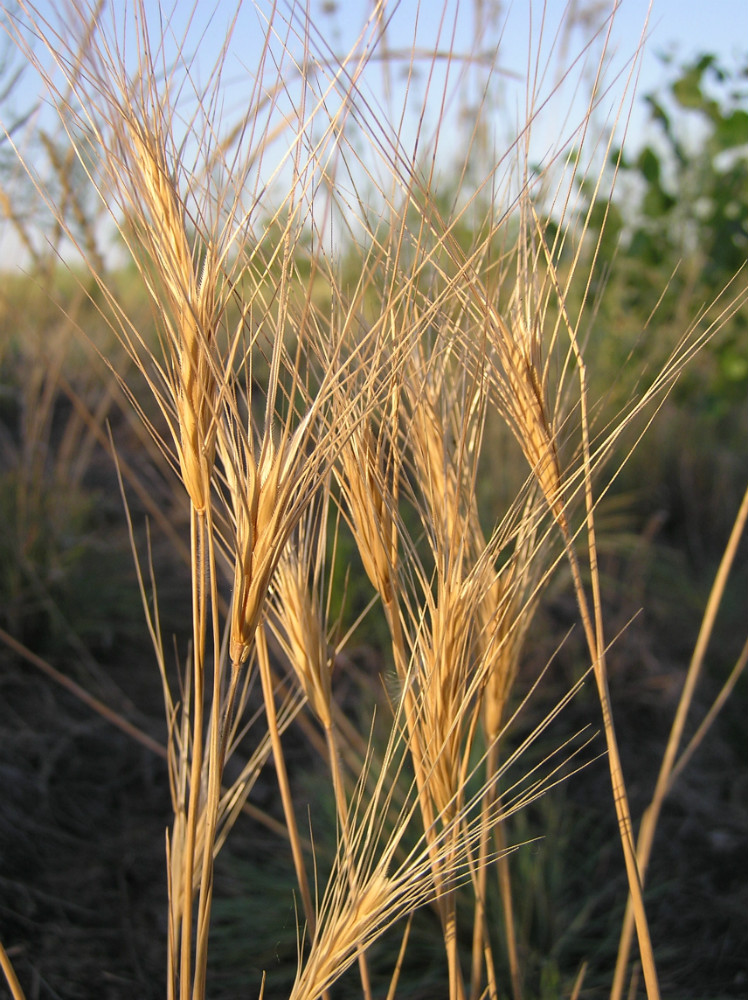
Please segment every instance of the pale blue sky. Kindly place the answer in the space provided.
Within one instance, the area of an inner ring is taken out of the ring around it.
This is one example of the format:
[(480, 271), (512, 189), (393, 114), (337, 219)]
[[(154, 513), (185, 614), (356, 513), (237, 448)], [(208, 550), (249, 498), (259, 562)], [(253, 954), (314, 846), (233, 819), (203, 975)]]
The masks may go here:
[[(647, 91), (663, 79), (656, 53), (673, 49), (685, 58), (697, 52), (713, 52), (728, 60), (748, 55), (748, 0), (652, 0), (649, 27), (650, 37), (644, 53), (639, 91)], [(615, 5), (613, 0), (481, 0), (488, 21), (480, 42), (491, 48), (501, 36), (499, 65), (522, 74), (526, 70), (529, 26), (532, 19), (534, 39), (538, 38), (541, 16), (545, 8), (546, 51), (554, 41), (555, 31), (570, 11), (593, 10), (599, 24)], [(234, 39), (234, 50), (251, 70), (260, 48), (262, 19), (273, 7), (271, 0), (185, 0), (163, 0), (163, 10), (175, 9), (178, 31), (191, 19), (194, 38), (199, 36), (199, 29), (209, 23), (198, 48), (198, 60), (205, 68), (211, 64), (235, 9), (240, 8)], [(447, 47), (451, 23), (458, 8), (456, 48), (471, 48), (475, 0), (388, 0), (387, 9), (393, 11), (388, 40), (392, 48), (407, 50), (415, 39), (425, 49), (436, 39), (442, 10), (446, 9), (445, 25), (441, 37), (442, 46)], [(374, 0), (311, 0), (311, 13), (326, 43), (343, 52), (355, 39), (372, 8)], [(650, 6), (649, 0), (619, 0), (611, 36), (611, 50), (626, 58), (636, 50)], [(127, 0), (108, 0), (106, 15), (120, 21), (123, 11), (134, 6)], [(566, 60), (578, 50), (584, 33), (580, 28), (567, 39)], [(43, 13), (61, 9), (60, 0), (40, 0), (34, 5)], [(146, 8), (155, 15), (158, 8), (157, 0), (145, 0)], [(281, 15), (291, 7), (289, 0), (279, 0), (277, 5)], [(85, 7), (91, 0), (77, 0), (74, 6)], [(296, 3), (297, 9), (303, 13), (306, 1)], [(327, 7), (335, 11), (326, 16), (321, 12)]]
[[(480, 34), (479, 49), (493, 51), (498, 44), (498, 64), (510, 74), (495, 91), (503, 105), (497, 113), (498, 130), (510, 136), (514, 121), (524, 122), (529, 37), (534, 61), (547, 71), (538, 91), (544, 97), (557, 87), (562, 65), (568, 67), (592, 35), (584, 24), (565, 32), (569, 13), (592, 12), (592, 20), (602, 28), (598, 40), (590, 45), (585, 71), (581, 59), (534, 130), (533, 142), (539, 158), (569, 134), (584, 117), (591, 79), (601, 50), (607, 17), (616, 5), (612, 0), (484, 0), (401, 0), (387, 4), (393, 15), (388, 27), (387, 44), (390, 49), (406, 52), (416, 45), (426, 52), (437, 44), (445, 50), (452, 45), (451, 31), (455, 31), (454, 48), (468, 52), (474, 45), (474, 14), (481, 5), (487, 19)], [(701, 52), (712, 52), (731, 65), (736, 59), (748, 64), (748, 0), (651, 0), (625, 0), (620, 0), (613, 18), (608, 51), (609, 63), (606, 77), (611, 89), (599, 112), (600, 119), (610, 119), (621, 107), (633, 109), (627, 143), (637, 145), (646, 117), (641, 100), (631, 101), (633, 93), (628, 77), (628, 65), (638, 46), (649, 14), (648, 37), (641, 59), (637, 93), (641, 95), (662, 86), (667, 74), (657, 54), (672, 51), (681, 61)], [(311, 11), (323, 42), (339, 53), (353, 45), (372, 10), (373, 0), (311, 0)], [(261, 39), (257, 16), (272, 9), (271, 0), (260, 0), (256, 5), (244, 1), (235, 31), (234, 50), (251, 71)], [(213, 31), (208, 30), (200, 54), (208, 66), (212, 40), (219, 40), (234, 0), (207, 1), (197, 5), (199, 18), (214, 10)], [(413, 84), (409, 108), (413, 119), (419, 114), (430, 65), (425, 59)], [(437, 121), (445, 66), (437, 66), (429, 91), (428, 106)], [(406, 61), (401, 62), (401, 74), (392, 73), (392, 107), (396, 116), (402, 109)], [(377, 62), (368, 68), (368, 84), (376, 100), (383, 102), (383, 74)], [(466, 86), (476, 101), (486, 77), (479, 69), (469, 74)], [(191, 3), (179, 3), (180, 10), (191, 10)], [(282, 0), (277, 6), (282, 13), (289, 6)], [(441, 137), (442, 150), (450, 144)], [(325, 16), (324, 7), (334, 10)]]
[[(486, 12), (477, 47), (480, 51), (499, 51), (498, 65), (509, 73), (494, 80), (491, 100), (496, 104), (494, 149), (506, 149), (515, 122), (524, 122), (528, 58), (545, 70), (536, 106), (558, 87), (562, 66), (567, 68), (592, 36), (588, 24), (567, 31), (569, 11), (592, 11), (594, 24), (604, 26), (614, 0), (521, 0), (506, 3), (495, 0), (414, 0), (392, 0), (387, 9), (392, 11), (386, 45), (405, 54), (414, 44), (426, 52), (435, 46), (467, 52), (476, 47), (473, 17), (478, 6)], [(672, 50), (681, 61), (701, 52), (711, 52), (730, 65), (748, 62), (748, 0), (652, 0), (648, 39), (640, 64), (639, 95), (662, 86), (666, 76), (657, 54)], [(620, 107), (633, 109), (627, 141), (629, 149), (641, 142), (646, 117), (641, 100), (633, 100), (628, 76), (631, 58), (637, 50), (650, 6), (648, 0), (621, 0), (612, 22), (606, 76), (610, 89), (600, 105), (598, 125), (610, 122)], [(586, 63), (580, 58), (571, 75), (548, 104), (534, 129), (531, 159), (541, 161), (573, 136), (574, 128), (583, 120), (603, 34), (590, 44)], [(232, 0), (176, 0), (173, 30), (178, 33), (191, 21), (189, 50), (196, 51), (195, 74), (205, 77), (212, 66), (238, 3)], [(256, 67), (264, 33), (263, 18), (272, 8), (271, 0), (244, 1), (240, 5), (232, 43), (232, 60), (225, 80), (235, 82), (226, 99), (229, 112), (241, 109), (247, 90), (247, 77)], [(372, 0), (310, 0), (314, 27), (320, 34), (312, 49), (345, 52), (353, 45), (372, 10)], [(407, 146), (413, 141), (431, 64), (425, 59), (419, 62), (402, 131)], [(425, 137), (439, 118), (446, 62), (436, 64), (428, 92)], [(472, 65), (452, 107), (465, 109), (478, 99), (486, 79), (485, 69)], [(371, 63), (363, 87), (375, 106), (385, 106), (383, 63)], [(391, 74), (391, 106), (397, 118), (404, 101), (407, 59)], [(450, 125), (440, 136), (440, 151), (459, 156), (465, 133)], [(109, 0), (106, 17), (119, 23), (125, 10), (132, 11), (132, 0)], [(59, 1), (41, 0), (35, 5), (42, 14), (59, 8)], [(293, 88), (293, 63), (287, 58), (281, 70)], [(158, 27), (156, 0), (145, 0), (146, 8)], [(298, 31), (300, 35), (305, 2), (296, 4)], [(281, 18), (292, 8), (286, 0), (277, 0)], [(456, 83), (457, 67), (451, 67), (452, 84)], [(91, 0), (75, 0), (79, 10)], [(298, 53), (301, 47), (298, 41), (289, 48)], [(280, 18), (275, 30), (284, 30)]]

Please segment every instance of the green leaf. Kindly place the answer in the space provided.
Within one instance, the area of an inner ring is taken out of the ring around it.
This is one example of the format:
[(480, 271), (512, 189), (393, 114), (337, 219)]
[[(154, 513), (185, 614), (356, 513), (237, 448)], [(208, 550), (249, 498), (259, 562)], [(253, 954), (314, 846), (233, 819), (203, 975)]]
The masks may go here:
[(703, 109), (706, 102), (701, 89), (701, 82), (703, 74), (703, 69), (697, 65), (687, 70), (672, 86), (672, 92), (676, 100), (682, 108)]
[(716, 124), (715, 133), (715, 139), (720, 149), (725, 150), (748, 144), (748, 111), (737, 109), (719, 120)]
[(735, 348), (728, 348), (721, 353), (719, 359), (720, 371), (723, 377), (729, 382), (740, 382), (745, 381), (748, 377), (748, 359)]
[(668, 136), (671, 136), (671, 124), (670, 119), (662, 105), (653, 95), (647, 95), (644, 100), (649, 107), (652, 121), (661, 125)]
[(660, 171), (660, 163), (659, 159), (651, 147), (647, 146), (640, 152), (637, 162), (637, 166), (644, 177), (649, 184), (659, 185)]
[(642, 207), (643, 212), (651, 219), (656, 219), (661, 217), (671, 211), (676, 204), (676, 199), (663, 190), (659, 184), (652, 184), (643, 198)]

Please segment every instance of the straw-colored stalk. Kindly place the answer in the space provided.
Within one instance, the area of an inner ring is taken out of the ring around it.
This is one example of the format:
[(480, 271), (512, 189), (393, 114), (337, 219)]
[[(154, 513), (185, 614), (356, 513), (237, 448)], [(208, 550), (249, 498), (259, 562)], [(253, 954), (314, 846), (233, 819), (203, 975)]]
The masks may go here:
[[(190, 755), (188, 800), (177, 813), (171, 845), (172, 858), (183, 868), (177, 875), (173, 862), (170, 867), (176, 883), (170, 887), (170, 901), (177, 909), (172, 922), (179, 931), (179, 976), (181, 996), (186, 1000), (192, 981), (192, 901), (195, 879), (200, 871), (194, 978), (196, 995), (203, 995), (207, 960), (207, 941), (212, 895), (213, 840), (215, 836), (224, 755), (217, 743), (221, 663), (217, 601), (217, 576), (210, 494), (215, 449), (217, 390), (214, 328), (218, 277), (209, 248), (199, 281), (196, 277), (185, 226), (184, 210), (168, 172), (164, 142), (157, 125), (146, 129), (127, 108), (118, 137), (128, 169), (128, 182), (143, 200), (143, 210), (151, 225), (147, 247), (168, 299), (161, 311), (172, 355), (171, 388), (177, 423), (174, 435), (181, 476), (192, 507), (191, 553), (193, 592), (193, 638), (192, 733), (183, 733), (180, 753)], [(209, 625), (212, 636), (213, 714), (211, 743), (207, 748), (207, 777), (203, 773), (206, 688), (206, 643)], [(201, 822), (205, 827), (201, 850), (198, 835)], [(172, 975), (170, 989), (177, 989)]]
[[(748, 488), (744, 494), (711, 589), (663, 757), (651, 801), (641, 819), (636, 848), (642, 881), (646, 875), (660, 813), (664, 802), (672, 787), (676, 774), (692, 750), (691, 745), (677, 758), (694, 694), (703, 666), (705, 657), (729, 575), (748, 521)], [(611, 1000), (620, 1000), (623, 993), (635, 922), (635, 902), (630, 895), (621, 929)], [(734, 671), (736, 677), (746, 666), (747, 643)], [(700, 730), (696, 735), (696, 746), (705, 733)]]
[[(528, 328), (517, 309), (514, 314), (515, 322), (511, 328), (505, 324), (492, 305), (484, 297), (476, 303), (476, 309), (485, 317), (483, 325), (496, 364), (490, 375), (501, 410), (521, 447), (560, 530), (570, 569), (593, 668), (603, 719), (612, 789), (630, 891), (633, 899), (640, 951), (649, 1000), (659, 1000), (659, 990), (639, 871), (634, 848), (630, 811), (614, 725), (608, 686), (597, 567), (592, 490), (592, 473), (588, 437), (586, 371), (572, 325), (566, 322), (579, 375), (579, 395), (582, 436), (582, 466), (580, 474), (585, 500), (587, 541), (594, 602), (592, 612), (582, 579), (566, 508), (565, 486), (559, 461), (551, 408), (547, 399), (547, 387), (541, 357), (541, 332), (538, 327)], [(561, 299), (558, 310), (564, 315), (564, 303)]]
[[(313, 539), (316, 518), (300, 523), (297, 544), (287, 547), (275, 573), (272, 586), (273, 623), (289, 663), (311, 710), (323, 728), (341, 841), (346, 861), (346, 874), (352, 899), (358, 893), (357, 876), (352, 860), (349, 824), (349, 815), (338, 730), (333, 709), (331, 680), (334, 650), (328, 643), (318, 585), (324, 556), (322, 550), (326, 535), (322, 529), (317, 539)], [(358, 958), (364, 997), (371, 997), (370, 978), (365, 954), (361, 949)]]

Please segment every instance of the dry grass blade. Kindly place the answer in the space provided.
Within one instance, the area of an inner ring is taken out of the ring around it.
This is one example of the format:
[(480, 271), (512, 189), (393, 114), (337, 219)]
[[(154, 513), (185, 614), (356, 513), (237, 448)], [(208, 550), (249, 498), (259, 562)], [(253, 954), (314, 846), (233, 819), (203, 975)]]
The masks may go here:
[(26, 1000), (24, 992), (17, 977), (12, 964), (2, 943), (0, 943), (0, 967), (4, 975), (13, 1000)]
[[(488, 784), (495, 784), (521, 762), (522, 756), (575, 694), (571, 691), (474, 794), (466, 797), (459, 791), (460, 807), (451, 802), (446, 806), (451, 820), (439, 819), (439, 829), (423, 831), (420, 821), (420, 791), (412, 783), (406, 800), (390, 819), (394, 782), (402, 767), (409, 737), (404, 728), (395, 729), (373, 786), (368, 781), (369, 762), (361, 774), (351, 813), (348, 839), (340, 840), (337, 860), (324, 894), (307, 955), (299, 955), (299, 969), (291, 995), (296, 1000), (317, 998), (340, 978), (357, 957), (397, 921), (430, 902), (441, 912), (451, 913), (443, 905), (461, 885), (470, 883), (471, 861), (487, 822), (489, 829), (526, 806), (564, 776), (576, 755), (584, 749), (585, 742), (576, 748), (562, 747), (531, 772), (507, 783), (507, 804), (486, 814), (482, 807)], [(414, 825), (419, 832), (413, 846), (406, 847)], [(473, 779), (485, 762), (483, 758), (465, 780)], [(491, 865), (499, 856), (492, 850), (484, 860)], [(349, 877), (352, 864), (356, 877)]]
[[(650, 804), (642, 816), (636, 847), (638, 863), (644, 880), (650, 858), (659, 816), (665, 799), (671, 788), (678, 750), (682, 741), (684, 729), (715, 622), (729, 575), (748, 521), (748, 488), (744, 494), (711, 590), (668, 740)], [(619, 1000), (623, 992), (630, 953), (633, 929), (633, 906), (629, 900), (622, 926), (615, 972), (610, 1000)]]

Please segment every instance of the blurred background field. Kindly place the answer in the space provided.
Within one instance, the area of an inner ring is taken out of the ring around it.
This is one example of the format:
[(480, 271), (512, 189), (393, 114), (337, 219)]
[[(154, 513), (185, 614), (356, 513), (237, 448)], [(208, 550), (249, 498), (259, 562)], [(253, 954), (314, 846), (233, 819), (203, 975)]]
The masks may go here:
[[(0, 935), (31, 998), (163, 997), (165, 922), (164, 830), (170, 820), (166, 765), (155, 744), (166, 744), (161, 687), (143, 617), (112, 447), (113, 441), (140, 551), (151, 544), (164, 631), (183, 650), (189, 638), (189, 592), (183, 589), (190, 511), (173, 475), (107, 364), (145, 407), (139, 374), (111, 334), (106, 302), (15, 159), (12, 143), (34, 160), (89, 255), (94, 253), (145, 338), (154, 320), (139, 274), (116, 245), (84, 173), (52, 119), (37, 111), (34, 79), (7, 41), (0, 44), (0, 214), (5, 251), (0, 287)], [(748, 60), (743, 51), (670, 51), (632, 98), (632, 131), (607, 156), (608, 200), (583, 176), (574, 189), (579, 218), (595, 202), (591, 228), (577, 247), (571, 238), (564, 252), (581, 256), (568, 299), (588, 299), (584, 331), (592, 397), (611, 410), (645, 391), (686, 328), (720, 322), (720, 330), (691, 361), (599, 506), (599, 542), (610, 647), (610, 685), (635, 819), (648, 802), (712, 581), (748, 478)], [(748, 875), (748, 753), (745, 676), (741, 679), (666, 802), (654, 848), (646, 895), (664, 996), (692, 1000), (748, 997)], [(612, 806), (602, 817), (592, 806), (609, 796), (607, 769), (598, 761), (508, 822), (510, 841), (534, 840), (511, 857), (527, 998), (568, 996), (581, 963), (589, 963), (581, 996), (604, 996), (614, 962), (625, 894)], [(217, 866), (211, 997), (246, 996), (247, 962), (255, 984), (262, 968), (295, 970), (294, 913), (277, 887), (288, 874), (284, 842), (255, 819), (246, 818)], [(545, 711), (577, 676), (585, 655), (578, 629), (555, 651), (575, 619), (571, 581), (561, 572), (548, 588), (520, 670), (518, 699), (553, 656), (546, 687), (531, 712)], [(744, 540), (722, 605), (686, 736), (693, 734), (743, 649), (748, 618), (748, 545)], [(383, 700), (389, 669), (376, 608), (355, 632), (337, 696), (353, 715), (362, 689)], [(493, 466), (475, 486), (480, 506), (489, 520), (525, 477), (505, 428), (489, 425), (486, 431)], [(593, 46), (609, 5), (579, 2), (566, 8), (548, 73), (558, 73), (582, 42)], [(413, 928), (417, 961), (398, 995), (438, 999), (443, 972), (433, 958), (427, 914)], [(300, 802), (322, 795), (302, 730), (291, 747), (289, 762)], [(367, 577), (342, 539), (340, 559), (351, 558), (344, 612), (351, 623), (369, 600)], [(313, 10), (315, 23), (343, 46), (355, 25), (340, 3)], [(468, 131), (480, 66), (472, 65), (456, 90), (459, 127)], [(272, 775), (262, 776), (252, 798), (256, 807), (279, 819)], [(446, 159), (441, 168), (444, 205), (457, 201), (464, 180)], [(617, 467), (644, 427), (634, 423), (610, 465)], [(396, 80), (398, 36), (389, 35), (384, 52)], [(115, 713), (114, 721), (81, 700), (79, 688)], [(553, 190), (549, 179), (547, 228), (554, 231)], [(356, 263), (340, 241), (341, 273)], [(471, 245), (470, 214), (455, 234)], [(667, 37), (668, 6), (657, 37)], [(513, 107), (502, 123), (511, 132)]]

